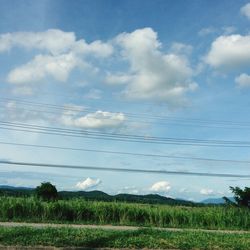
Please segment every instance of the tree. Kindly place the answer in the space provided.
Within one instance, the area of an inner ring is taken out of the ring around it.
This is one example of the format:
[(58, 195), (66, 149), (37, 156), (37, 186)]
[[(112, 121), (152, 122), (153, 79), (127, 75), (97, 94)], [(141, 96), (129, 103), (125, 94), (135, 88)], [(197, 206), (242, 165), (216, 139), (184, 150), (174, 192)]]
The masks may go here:
[(248, 187), (244, 187), (246, 188), (242, 189), (238, 187), (230, 187), (230, 189), (234, 194), (234, 198), (238, 206), (241, 206), (250, 208), (250, 188)]
[(41, 183), (41, 185), (36, 187), (35, 191), (38, 198), (39, 198), (46, 201), (56, 200), (58, 197), (58, 193), (56, 187), (49, 182), (43, 182), (45, 183)]

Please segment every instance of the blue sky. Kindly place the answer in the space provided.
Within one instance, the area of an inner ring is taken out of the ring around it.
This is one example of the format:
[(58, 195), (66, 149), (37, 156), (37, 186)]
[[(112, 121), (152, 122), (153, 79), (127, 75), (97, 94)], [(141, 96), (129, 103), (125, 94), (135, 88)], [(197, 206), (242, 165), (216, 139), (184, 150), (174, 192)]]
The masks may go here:
[[(0, 0), (0, 93), (1, 121), (72, 129), (97, 131), (101, 133), (116, 133), (138, 135), (149, 137), (193, 138), (203, 140), (250, 141), (249, 131), (250, 57), (250, 3), (246, 1), (191, 1), (129, 0), (125, 1), (109, 0), (74, 1), (54, 0), (34, 1)], [(153, 192), (168, 196), (196, 200), (227, 195), (229, 185), (248, 186), (249, 179), (143, 174), (49, 169), (43, 168), (9, 166), (1, 164), (0, 184), (23, 186), (36, 186), (42, 181), (51, 181), (61, 189), (82, 190), (98, 189), (112, 194), (123, 192), (144, 194)], [(138, 156), (51, 149), (8, 145), (0, 143), (0, 158), (15, 161), (125, 168), (164, 169), (175, 171), (205, 172), (248, 175), (249, 164)], [(250, 159), (248, 147), (216, 147), (111, 141), (98, 139), (80, 138), (0, 129), (0, 142), (43, 145), (161, 155), (238, 160), (246, 160)], [(37, 105), (41, 103), (50, 105)]]

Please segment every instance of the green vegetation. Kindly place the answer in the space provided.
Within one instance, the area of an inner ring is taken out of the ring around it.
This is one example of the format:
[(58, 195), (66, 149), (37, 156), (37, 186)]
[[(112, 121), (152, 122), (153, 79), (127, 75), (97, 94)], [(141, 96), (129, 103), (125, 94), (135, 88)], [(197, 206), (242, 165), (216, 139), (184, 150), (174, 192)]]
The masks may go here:
[(0, 220), (5, 221), (26, 221), (43, 222), (50, 221), (66, 223), (108, 224), (145, 226), (168, 227), (196, 228), (215, 229), (239, 229), (250, 230), (250, 216), (249, 209), (244, 208), (220, 206), (210, 207), (191, 207), (139, 204), (134, 204), (115, 202), (100, 202), (86, 201), (82, 199), (61, 200), (57, 200), (53, 202), (47, 202), (31, 197), (26, 198), (6, 197), (0, 197)]
[(43, 182), (45, 183), (41, 183), (41, 185), (36, 187), (35, 192), (37, 197), (45, 201), (53, 201), (57, 199), (58, 197), (58, 193), (56, 187), (49, 182)]
[(34, 189), (32, 188), (16, 187), (1, 185), (0, 188), (0, 196), (6, 196), (23, 197), (27, 197), (33, 195), (35, 195)]
[[(250, 212), (246, 205), (247, 196), (244, 191), (250, 191), (230, 188), (235, 193), (235, 200), (238, 206), (232, 202), (228, 205), (207, 206), (195, 203), (163, 197), (158, 195), (131, 195), (123, 194), (112, 196), (99, 191), (85, 192), (57, 192), (56, 187), (49, 183), (43, 183), (35, 189), (11, 188), (0, 189), (0, 221), (54, 222), (60, 223), (128, 225), (150, 227), (166, 227), (179, 228), (202, 229), (250, 230)], [(172, 232), (160, 230), (144, 229), (133, 231), (118, 231), (95, 229), (51, 228), (38, 229), (25, 227), (13, 228), (0, 227), (0, 245), (43, 246), (89, 247), (134, 248), (187, 249), (235, 249), (239, 250), (250, 249), (250, 233), (236, 233), (232, 234), (217, 232), (185, 231)]]
[(246, 188), (242, 189), (238, 187), (230, 187), (230, 189), (234, 194), (234, 198), (236, 202), (237, 203), (235, 203), (231, 201), (226, 197), (224, 197), (226, 203), (236, 205), (243, 207), (247, 207), (250, 208), (250, 188), (248, 187), (244, 187)]
[(97, 247), (128, 248), (141, 248), (180, 249), (218, 249), (225, 249), (246, 250), (250, 249), (250, 234), (232, 234), (220, 233), (190, 232), (186, 231), (182, 232), (171, 232), (155, 230), (150, 230), (120, 231), (89, 229), (57, 228), (51, 228), (37, 229), (24, 227), (14, 228), (6, 228), (0, 227), (0, 245), (39, 246), (56, 246), (61, 247), (65, 246), (69, 247), (71, 246), (88, 247), (92, 248)]

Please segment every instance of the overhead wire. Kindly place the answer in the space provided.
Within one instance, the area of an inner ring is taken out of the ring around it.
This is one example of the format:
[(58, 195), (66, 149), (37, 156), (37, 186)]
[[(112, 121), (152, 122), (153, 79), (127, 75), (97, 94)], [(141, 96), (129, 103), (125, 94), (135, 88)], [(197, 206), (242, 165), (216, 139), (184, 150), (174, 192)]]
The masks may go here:
[[(250, 126), (250, 121), (248, 122), (240, 122), (221, 120), (206, 120), (195, 118), (183, 118), (167, 115), (164, 116), (160, 115), (150, 115), (147, 113), (135, 113), (125, 112), (109, 111), (112, 112), (117, 113), (121, 113), (127, 116), (127, 117), (140, 118), (154, 119), (161, 120), (169, 121), (169, 120), (181, 122), (185, 121), (186, 122), (193, 122), (197, 123), (206, 124), (210, 122), (214, 124), (221, 125), (227, 125), (225, 126), (232, 125), (236, 125), (244, 127), (245, 126)], [(37, 102), (23, 100), (12, 98), (8, 98), (0, 97), (0, 102), (13, 101), (25, 105), (29, 105), (43, 107), (59, 110), (64, 111), (84, 112), (91, 111), (97, 111), (96, 108), (84, 107), (72, 107), (64, 105), (64, 106), (60, 105), (52, 104)]]
[(93, 139), (99, 139), (131, 142), (150, 143), (164, 144), (181, 145), (206, 146), (231, 147), (250, 147), (250, 141), (237, 141), (215, 140), (210, 140), (190, 138), (161, 137), (157, 137), (153, 136), (148, 137), (140, 135), (127, 134), (119, 133), (111, 133), (98, 131), (84, 130), (68, 129), (56, 127), (43, 126), (31, 124), (19, 123), (8, 122), (4, 121), (0, 121), (0, 129), (14, 130), (18, 131), (38, 133), (51, 134), (57, 135), (77, 137), (81, 137)]
[[(122, 121), (127, 123), (125, 124), (134, 124), (134, 123), (138, 124), (142, 123), (143, 124), (150, 124), (165, 125), (169, 125), (195, 127), (200, 127), (222, 129), (245, 129), (250, 130), (250, 124), (249, 126), (245, 125), (240, 126), (232, 125), (228, 124), (228, 125), (200, 124), (193, 123), (187, 122), (189, 123), (172, 120), (167, 121), (147, 120), (137, 120), (136, 117), (132, 117), (132, 119), (128, 119), (126, 118), (131, 118), (126, 116), (125, 115), (125, 119)], [(42, 109), (37, 109), (31, 108), (33, 109), (27, 108), (29, 109), (22, 107), (1, 107), (0, 105), (0, 109), (3, 109), (8, 111), (10, 110), (21, 111), (25, 111), (33, 113), (42, 113), (55, 115), (54, 117), (55, 119), (59, 117), (69, 117), (76, 118), (76, 120), (79, 116), (79, 113), (77, 116), (66, 112), (60, 113), (54, 111), (50, 111)], [(110, 117), (106, 116), (107, 117), (103, 116), (97, 118), (95, 118), (101, 121), (110, 120)], [(86, 110), (81, 112), (82, 115), (86, 115), (86, 119), (89, 111), (90, 110)], [(113, 114), (122, 114), (117, 112)], [(97, 112), (97, 110), (94, 111)]]
[[(68, 129), (56, 127), (43, 126), (32, 124), (7, 122), (5, 121), (0, 121), (0, 129), (4, 129), (27, 132), (66, 136), (81, 137), (92, 139), (97, 139), (112, 140), (125, 142), (156, 143), (163, 144), (182, 145), (224, 147), (250, 147), (250, 142), (248, 141), (209, 140), (190, 138), (177, 138), (159, 137), (153, 136), (147, 137), (140, 135), (135, 135), (120, 133), (110, 133), (98, 131), (86, 130)], [(0, 161), (0, 164), (18, 165), (27, 166), (54, 167), (52, 168), (66, 168), (92, 170), (109, 171), (114, 171), (165, 174), (190, 175), (202, 176), (221, 177), (233, 177), (246, 178), (250, 177), (249, 175), (242, 175), (215, 173), (203, 173), (179, 171), (155, 170), (116, 168), (107, 168), (92, 166), (79, 166), (38, 163), (20, 162)], [(64, 147), (45, 145), (41, 145), (18, 143), (0, 142), (0, 144), (20, 146), (43, 148), (80, 151), (106, 153), (112, 154), (129, 155), (151, 157), (160, 157), (176, 159), (194, 160), (219, 162), (242, 163), (250, 164), (250, 161), (246, 161), (222, 159), (218, 159), (195, 157), (175, 156), (167, 155), (126, 152), (90, 149)], [(34, 105), (38, 107), (65, 111), (86, 112), (94, 109), (83, 109), (73, 108), (50, 104), (22, 101), (27, 105)], [(200, 125), (205, 125), (206, 122), (214, 122), (223, 126), (227, 125), (240, 126), (243, 128), (250, 126), (250, 124), (246, 122), (244, 123), (228, 121), (213, 121), (194, 119), (187, 119), (188, 122), (196, 122)], [(165, 116), (146, 116), (143, 118), (152, 119), (157, 119), (161, 120), (168, 119), (176, 119), (177, 122), (185, 121), (178, 118)], [(133, 113), (127, 113), (128, 116), (139, 118)], [(45, 110), (41, 111), (54, 114), (58, 113)], [(40, 110), (31, 109), (30, 111), (39, 112)]]
[(135, 173), (142, 173), (157, 174), (178, 175), (196, 176), (211, 177), (220, 177), (225, 178), (229, 177), (230, 178), (234, 177), (239, 178), (250, 178), (250, 175), (232, 174), (215, 173), (201, 172), (176, 171), (166, 170), (141, 169), (133, 168), (134, 169), (126, 168), (102, 167), (95, 166), (79, 165), (54, 164), (46, 163), (21, 162), (17, 161), (10, 161), (0, 160), (0, 164), (9, 165), (22, 166), (39, 167), (52, 168), (69, 169), (86, 170), (105, 171)]
[[(100, 131), (73, 129), (68, 129), (56, 127), (42, 126), (33, 124), (19, 123), (0, 121), (0, 129), (4, 129), (25, 132), (38, 133), (51, 135), (68, 136), (83, 138), (94, 139), (111, 140), (125, 142), (153, 143), (162, 144), (180, 145), (201, 146), (224, 147), (250, 147), (250, 141), (209, 140), (193, 138), (176, 138), (151, 136), (147, 137), (142, 135), (138, 135), (119, 133), (109, 133)], [(205, 173), (195, 172), (177, 171), (142, 169), (116, 168), (109, 167), (66, 165), (40, 163), (9, 161), (0, 160), (0, 164), (24, 166), (71, 169), (104, 171), (125, 172), (161, 174), (186, 175), (214, 177), (228, 177), (249, 178), (250, 175), (214, 173)], [(142, 113), (140, 114), (125, 112), (115, 112), (122, 113), (130, 118), (137, 119), (147, 119), (150, 121), (138, 121), (144, 123), (154, 123), (154, 120), (157, 120), (157, 124), (173, 124), (189, 126), (195, 126), (219, 128), (250, 129), (250, 122), (221, 121), (219, 120), (205, 120), (193, 118), (183, 118), (171, 116), (151, 115)], [(45, 145), (18, 143), (4, 142), (0, 141), (0, 144), (16, 146), (43, 148), (64, 150), (81, 151), (101, 153), (125, 155), (149, 157), (155, 157), (176, 159), (221, 162), (249, 164), (250, 161), (239, 160), (219, 159), (196, 157), (174, 156), (170, 155), (154, 154), (138, 153), (117, 151), (67, 147)], [(78, 113), (96, 112), (96, 108), (86, 107), (82, 108), (65, 106), (53, 104), (34, 102), (9, 98), (0, 98), (0, 102), (14, 101), (24, 106), (32, 106), (32, 109), (16, 107), (14, 108), (20, 110), (22, 109), (31, 112), (43, 112), (57, 115), (60, 110), (65, 113), (63, 115), (72, 115), (65, 112), (69, 111)], [(34, 109), (33, 106), (39, 108), (52, 109), (56, 111), (40, 110)], [(101, 119), (109, 119), (105, 117)]]
[(244, 164), (250, 164), (250, 160), (243, 160), (227, 159), (209, 158), (197, 157), (174, 155), (157, 154), (145, 153), (124, 152), (124, 151), (103, 150), (84, 148), (65, 147), (59, 146), (48, 145), (34, 144), (19, 143), (11, 142), (0, 141), (0, 144), (4, 145), (15, 146), (27, 147), (38, 148), (52, 149), (59, 150), (80, 151), (96, 153), (112, 154), (121, 155), (127, 155), (145, 157), (161, 158), (165, 158), (183, 160), (194, 160), (198, 161), (217, 162), (231, 163)]

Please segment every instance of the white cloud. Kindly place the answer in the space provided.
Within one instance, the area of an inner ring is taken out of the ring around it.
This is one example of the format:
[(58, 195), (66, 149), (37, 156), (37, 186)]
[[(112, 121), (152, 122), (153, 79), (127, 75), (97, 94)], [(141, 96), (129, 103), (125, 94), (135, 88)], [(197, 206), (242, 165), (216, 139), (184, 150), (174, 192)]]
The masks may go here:
[(209, 27), (201, 29), (198, 33), (199, 36), (203, 37), (209, 35), (221, 34), (228, 35), (234, 33), (237, 29), (236, 27), (232, 26), (223, 26), (225, 27), (217, 28), (213, 27)]
[(176, 42), (174, 42), (171, 47), (171, 52), (174, 53), (183, 55), (187, 54), (187, 55), (191, 53), (193, 49), (194, 48), (190, 45), (185, 44)]
[(250, 65), (250, 36), (243, 36), (236, 34), (237, 35), (222, 36), (218, 37), (212, 44), (210, 50), (205, 59), (206, 63), (213, 67), (217, 69), (237, 69), (248, 66)]
[(198, 86), (190, 80), (193, 73), (186, 56), (174, 53), (165, 54), (160, 51), (161, 45), (156, 32), (150, 28), (146, 28), (142, 29), (138, 29), (131, 33), (122, 33), (116, 38), (116, 42), (122, 49), (122, 57), (130, 63), (130, 70), (127, 74), (109, 76), (109, 82), (127, 83), (124, 93), (126, 97), (138, 99), (148, 99), (163, 100), (172, 104), (179, 104), (183, 102), (184, 96), (188, 91), (192, 91)]
[(74, 51), (81, 54), (91, 54), (99, 57), (105, 57), (110, 56), (113, 52), (113, 47), (108, 43), (103, 43), (102, 41), (98, 40), (91, 43), (86, 43), (84, 39), (76, 40), (75, 32), (65, 32), (61, 30), (55, 29), (50, 29), (43, 32), (17, 32), (4, 34), (0, 35), (0, 52), (4, 52), (13, 48), (14, 47), (20, 47), (28, 49), (35, 49), (42, 50), (48, 52), (53, 55), (63, 54), (67, 52)]
[(250, 3), (248, 3), (242, 7), (240, 11), (242, 15), (246, 16), (250, 21)]
[(124, 124), (126, 120), (125, 114), (121, 113), (114, 113), (102, 111), (95, 111), (97, 112), (86, 114), (88, 115), (80, 116), (80, 117), (76, 114), (75, 116), (63, 115), (62, 118), (62, 122), (64, 125), (78, 127), (82, 128), (97, 129), (108, 129), (121, 128)]
[(93, 179), (88, 177), (88, 178), (82, 181), (77, 183), (76, 186), (76, 188), (83, 190), (87, 190), (98, 186), (100, 183), (101, 185), (101, 180), (99, 179)]
[(68, 50), (74, 45), (75, 41), (75, 34), (72, 32), (65, 32), (60, 30), (54, 29), (50, 29), (43, 32), (21, 32), (9, 33), (0, 35), (0, 52), (4, 52), (13, 48), (14, 47), (23, 47), (27, 49), (34, 49), (45, 50), (53, 54), (63, 53)]
[(87, 43), (82, 39), (75, 43), (74, 50), (77, 54), (78, 53), (85, 55), (92, 55), (98, 57), (102, 57), (104, 58), (110, 56), (113, 52), (113, 48), (111, 44), (107, 43), (103, 43), (102, 41), (98, 40), (93, 42), (89, 44)]
[(215, 195), (215, 193), (213, 189), (202, 188), (200, 191), (200, 194), (205, 195), (211, 196)]
[[(90, 68), (87, 58), (88, 57), (104, 58), (110, 56), (113, 52), (113, 46), (109, 43), (105, 43), (99, 40), (87, 44), (84, 39), (76, 40), (75, 34), (72, 32), (66, 32), (55, 29), (51, 29), (43, 32), (23, 32), (9, 33), (0, 35), (0, 52), (4, 52), (10, 50), (15, 47), (19, 47), (31, 50), (32, 48), (43, 52), (43, 54), (36, 55), (31, 61), (12, 70), (8, 76), (8, 81), (11, 83), (28, 83), (42, 80), (49, 76), (50, 76), (59, 81), (66, 81), (69, 75), (73, 69), (79, 66), (83, 69), (87, 67)], [(96, 67), (93, 67), (94, 72), (98, 70)]]
[(128, 84), (133, 78), (132, 76), (125, 74), (121, 73), (115, 74), (108, 73), (106, 77), (105, 82), (112, 85), (115, 84), (113, 85), (124, 84)]
[(72, 71), (76, 68), (85, 69), (91, 69), (98, 73), (98, 69), (90, 64), (92, 58), (103, 58), (110, 57), (114, 52), (114, 45), (118, 45), (122, 52), (122, 59), (126, 60), (129, 64), (130, 68), (128, 72), (109, 73), (106, 78), (106, 82), (110, 84), (124, 84), (125, 86), (123, 93), (127, 98), (144, 99), (152, 99), (166, 102), (171, 104), (178, 105), (183, 104), (187, 92), (196, 90), (197, 84), (191, 80), (194, 73), (187, 58), (187, 54), (191, 52), (191, 46), (179, 43), (174, 43), (168, 54), (161, 51), (161, 44), (155, 31), (151, 28), (137, 29), (131, 33), (123, 33), (117, 36), (112, 43), (108, 42), (103, 42), (99, 40), (88, 43), (83, 39), (77, 40), (74, 32), (66, 32), (56, 29), (52, 29), (42, 32), (22, 32), (8, 33), (0, 35), (0, 52), (4, 52), (10, 50), (15, 47), (23, 48), (29, 50), (38, 50), (40, 53), (28, 62), (13, 69), (9, 73), (7, 77), (8, 82), (15, 84), (32, 85), (32, 83), (40, 82), (45, 79), (50, 78), (63, 82), (67, 81)]
[(47, 55), (38, 55), (31, 61), (26, 64), (16, 68), (10, 71), (7, 78), (8, 82), (17, 84), (30, 83), (39, 81), (47, 77), (52, 77), (59, 81), (63, 82), (67, 80), (70, 73), (76, 66), (82, 65), (82, 62), (78, 58), (74, 56), (71, 52), (70, 54), (64, 54), (55, 56)]
[(250, 87), (250, 75), (243, 73), (244, 74), (240, 74), (237, 78), (236, 76), (235, 81), (239, 87), (243, 88), (248, 87)]
[(150, 191), (162, 193), (168, 192), (171, 188), (170, 183), (166, 181), (159, 181), (161, 182), (157, 182), (152, 185), (150, 189)]
[(0, 36), (0, 52), (4, 52), (10, 50), (12, 46), (11, 47), (10, 36), (9, 34), (4, 34)]

